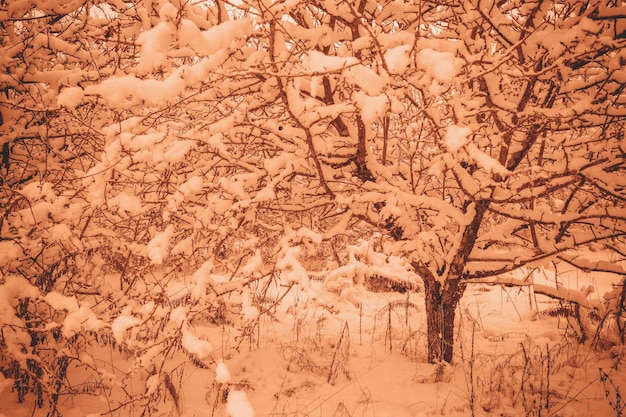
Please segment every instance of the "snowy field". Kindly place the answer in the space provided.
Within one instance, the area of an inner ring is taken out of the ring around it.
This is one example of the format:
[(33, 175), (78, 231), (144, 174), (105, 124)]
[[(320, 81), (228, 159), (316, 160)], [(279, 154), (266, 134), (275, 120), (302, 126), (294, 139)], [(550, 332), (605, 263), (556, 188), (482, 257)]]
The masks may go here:
[[(232, 329), (206, 326), (206, 337), (213, 342), (212, 362), (207, 369), (201, 369), (183, 355), (170, 361), (177, 400), (170, 396), (149, 415), (198, 417), (211, 416), (251, 417), (272, 416), (314, 417), (539, 416), (605, 417), (623, 415), (624, 404), (620, 394), (626, 389), (625, 352), (624, 347), (596, 350), (577, 343), (571, 325), (552, 300), (530, 292), (530, 288), (472, 285), (468, 288), (457, 312), (455, 359), (453, 366), (429, 365), (426, 360), (426, 323), (422, 293), (369, 292), (358, 286), (353, 287), (348, 298), (326, 295), (323, 281), (313, 280), (309, 291), (291, 290), (279, 305), (262, 315), (247, 334), (237, 333)], [(92, 387), (92, 392), (61, 401), (63, 416), (128, 415), (115, 410), (117, 403), (112, 390), (98, 390)], [(592, 285), (594, 290), (589, 297), (597, 297), (609, 290), (614, 277), (563, 271), (558, 277), (564, 285), (574, 288)], [(3, 390), (0, 416), (45, 416), (32, 403), (18, 404), (6, 379), (0, 386)], [(92, 352), (93, 360), (111, 363), (120, 370), (131, 365), (131, 358), (124, 358), (115, 350), (106, 347)], [(81, 369), (74, 369), (69, 376), (70, 380), (81, 381)], [(550, 282), (550, 274), (539, 271), (536, 280), (543, 274), (547, 286)], [(112, 382), (117, 369), (110, 369)], [(140, 409), (131, 415), (142, 415)]]

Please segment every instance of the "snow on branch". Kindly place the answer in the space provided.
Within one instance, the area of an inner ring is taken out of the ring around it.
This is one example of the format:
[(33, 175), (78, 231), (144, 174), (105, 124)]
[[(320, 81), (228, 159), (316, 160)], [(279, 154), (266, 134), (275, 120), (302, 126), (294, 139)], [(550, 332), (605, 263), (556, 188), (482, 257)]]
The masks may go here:
[(626, 276), (626, 270), (619, 263), (602, 260), (591, 260), (581, 255), (569, 255), (565, 253), (558, 255), (559, 259), (585, 272), (605, 272), (615, 274), (622, 276)]
[(467, 280), (465, 283), (470, 284), (502, 285), (508, 287), (532, 287), (534, 292), (555, 299), (574, 303), (591, 310), (597, 306), (588, 299), (589, 294), (593, 291), (593, 287), (587, 287), (582, 290), (575, 290), (566, 287), (558, 283), (554, 286), (542, 284), (537, 284), (530, 280), (524, 280), (516, 278), (511, 275), (502, 275), (488, 280), (478, 279)]

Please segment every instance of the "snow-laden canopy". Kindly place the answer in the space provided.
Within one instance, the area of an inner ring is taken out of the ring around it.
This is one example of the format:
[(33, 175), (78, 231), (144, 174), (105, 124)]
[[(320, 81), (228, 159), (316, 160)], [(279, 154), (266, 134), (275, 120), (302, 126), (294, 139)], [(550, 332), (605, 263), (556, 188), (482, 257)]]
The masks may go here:
[[(201, 365), (215, 346), (195, 332), (200, 318), (210, 314), (216, 325), (228, 324), (226, 300), (239, 308), (241, 329), (267, 310), (259, 306), (261, 296), (299, 286), (309, 292), (311, 275), (326, 276), (325, 288), (350, 298), (350, 289), (384, 273), (399, 288), (424, 288), (428, 315), (428, 360), (451, 362), (455, 307), (468, 282), (491, 280), (511, 286), (510, 272), (524, 268), (564, 262), (585, 270), (605, 270), (623, 276), (625, 219), (624, 122), (626, 116), (624, 7), (609, 7), (606, 2), (436, 2), (320, 1), (194, 2), (158, 0), (144, 1), (15, 1), (0, 7), (1, 58), (5, 69), (0, 76), (1, 206), (0, 272), (3, 286), (14, 289), (16, 280), (29, 284), (17, 297), (2, 324), (20, 344), (39, 331), (74, 352), (82, 348), (70, 340), (80, 332), (100, 341), (103, 334), (145, 363), (166, 358), (170, 349), (182, 349)], [(15, 348), (2, 361), (24, 363), (28, 355)], [(623, 307), (624, 292), (609, 295), (607, 305)], [(145, 325), (160, 330), (154, 335), (139, 332)], [(66, 315), (58, 323), (49, 311)]]

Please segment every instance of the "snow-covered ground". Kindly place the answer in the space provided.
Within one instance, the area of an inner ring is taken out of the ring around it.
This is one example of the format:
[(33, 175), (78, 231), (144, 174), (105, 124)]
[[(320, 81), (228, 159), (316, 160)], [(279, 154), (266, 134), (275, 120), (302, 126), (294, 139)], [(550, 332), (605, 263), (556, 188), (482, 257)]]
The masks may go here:
[[(214, 343), (213, 358), (220, 358), (208, 369), (197, 368), (184, 355), (170, 362), (180, 367), (174, 384), (181, 386), (178, 411), (171, 399), (160, 406), (157, 415), (257, 417), (266, 416), (356, 417), (463, 416), (619, 416), (625, 406), (619, 394), (626, 389), (625, 352), (623, 347), (595, 351), (576, 342), (564, 316), (541, 313), (556, 304), (543, 296), (530, 294), (530, 289), (473, 285), (468, 288), (457, 312), (455, 359), (453, 366), (430, 365), (426, 361), (426, 323), (422, 294), (375, 293), (355, 288), (362, 306), (339, 298), (332, 307), (315, 303), (302, 292), (292, 291), (277, 308), (262, 316), (253, 332), (246, 336), (219, 328), (210, 330), (208, 336)], [(115, 399), (101, 395), (78, 395), (62, 402), (63, 416), (70, 417), (93, 415), (120, 415), (106, 412)], [(4, 380), (0, 416), (37, 416), (46, 414), (29, 404), (17, 404), (9, 382)], [(564, 273), (559, 275), (573, 287), (594, 285), (596, 297), (606, 292), (615, 278), (608, 275)], [(129, 366), (129, 362), (120, 358), (113, 361), (119, 367)], [(120, 354), (106, 349), (93, 356)], [(323, 284), (313, 280), (313, 290), (321, 290)]]

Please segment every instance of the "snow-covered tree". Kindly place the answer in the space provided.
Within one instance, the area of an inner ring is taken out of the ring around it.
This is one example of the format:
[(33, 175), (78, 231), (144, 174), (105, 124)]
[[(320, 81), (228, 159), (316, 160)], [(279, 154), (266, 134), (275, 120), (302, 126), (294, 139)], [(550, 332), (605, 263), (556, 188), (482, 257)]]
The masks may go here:
[[(62, 298), (58, 292), (44, 300), (45, 295), (56, 289), (70, 295), (93, 293), (86, 283), (91, 248), (85, 235), (88, 218), (83, 216), (88, 205), (74, 173), (92, 166), (101, 146), (98, 129), (103, 125), (98, 118), (100, 114), (86, 106), (76, 110), (76, 116), (60, 109), (57, 102), (59, 90), (104, 76), (99, 72), (116, 57), (100, 48), (97, 39), (104, 36), (103, 30), (90, 14), (96, 12), (91, 2), (68, 2), (64, 4), (41, 2), (3, 2), (0, 8), (0, 27), (2, 63), (0, 113), (0, 143), (2, 150), (0, 181), (0, 297), (2, 301), (0, 366), (5, 377), (13, 379), (14, 389), (21, 401), (30, 392), (35, 392), (39, 406), (49, 402), (53, 413), (60, 394), (64, 389), (68, 366), (82, 349), (74, 328), (62, 332), (46, 300), (59, 309), (59, 315), (65, 310), (79, 311), (76, 299)], [(75, 95), (81, 89), (73, 89), (74, 98), (66, 94), (64, 101), (78, 103), (81, 97)]]
[[(180, 408), (180, 398), (172, 381), (181, 373), (171, 359), (182, 353), (196, 366), (208, 367), (215, 363), (213, 353), (219, 345), (210, 343), (212, 329), (231, 327), (240, 333), (239, 343), (250, 337), (261, 310), (258, 297), (276, 301), (297, 284), (307, 285), (308, 275), (301, 262), (322, 239), (311, 222), (311, 211), (323, 213), (328, 209), (309, 195), (315, 175), (298, 143), (270, 132), (293, 131), (282, 105), (275, 102), (279, 94), (266, 49), (268, 38), (248, 6), (226, 7), (224, 3), (194, 5), (187, 2), (102, 2), (78, 1), (59, 4), (42, 0), (1, 6), (3, 56), (7, 71), (3, 76), (5, 100), (0, 103), (3, 155), (0, 259), (1, 337), (0, 370), (13, 381), (20, 400), (34, 391), (39, 406), (49, 405), (53, 415), (60, 397), (83, 389), (92, 394), (105, 389), (112, 398), (108, 412), (122, 412), (128, 406), (150, 414), (164, 396)], [(122, 367), (100, 357), (103, 350), (116, 349), (133, 361)], [(70, 384), (65, 372), (79, 368), (87, 375), (82, 387)], [(326, 224), (322, 214), (314, 223)]]
[[(619, 264), (586, 259), (581, 252), (586, 248), (609, 247), (623, 260), (624, 224), (624, 32), (623, 9), (600, 2), (500, 2), (428, 3), (362, 1), (253, 3), (261, 30), (266, 30), (269, 61), (258, 71), (266, 73), (277, 92), (276, 100), (290, 119), (287, 129), (270, 133), (297, 145), (294, 157), (304, 149), (315, 204), (336, 205), (343, 227), (356, 219), (383, 233), (381, 252), (405, 256), (424, 281), (428, 321), (429, 361), (452, 361), (454, 311), (467, 283), (491, 279), (524, 267), (554, 261), (565, 262), (586, 270), (605, 270), (624, 275)], [(346, 229), (335, 226), (322, 234), (326, 240)], [(552, 291), (551, 296), (566, 297), (562, 292)]]
[[(199, 366), (212, 365), (211, 327), (229, 325), (246, 335), (260, 311), (251, 290), (267, 294), (273, 288), (278, 298), (294, 285), (307, 288), (308, 270), (317, 255), (329, 258), (317, 268), (335, 270), (328, 276), (341, 277), (346, 263), (361, 255), (371, 261), (400, 256), (424, 285), (428, 319), (428, 359), (451, 362), (455, 308), (468, 282), (495, 280), (511, 285), (518, 283), (502, 274), (543, 262), (566, 262), (587, 270), (601, 269), (623, 274), (618, 263), (589, 262), (581, 249), (609, 248), (624, 258), (624, 59), (623, 9), (600, 2), (468, 2), (284, 1), (229, 2), (145, 1), (53, 2), (43, 0), (0, 5), (3, 62), (1, 114), (2, 170), (0, 266), (3, 306), (0, 366), (23, 393), (33, 390), (56, 405), (67, 366), (83, 366), (112, 388), (141, 374), (142, 389), (119, 388), (126, 398), (109, 411), (140, 405), (149, 413), (157, 396), (169, 395), (178, 406), (171, 382), (175, 373), (167, 359), (182, 351)], [(107, 374), (85, 355), (85, 344), (102, 345), (104, 339), (135, 359), (127, 375)], [(376, 253), (359, 250), (358, 238), (372, 243)], [(242, 306), (240, 315), (231, 314), (233, 303)]]
[[(1, 5), (3, 74), (2, 128), (2, 199), (0, 255), (1, 339), (0, 367), (5, 377), (12, 379), (20, 400), (35, 391), (39, 407), (48, 404), (54, 414), (59, 397), (79, 390), (65, 378), (67, 369), (86, 369), (85, 391), (114, 390), (117, 403), (109, 403), (109, 411), (143, 407), (147, 414), (167, 394), (178, 408), (181, 404), (172, 381), (177, 371), (170, 363), (176, 352), (185, 353), (196, 366), (209, 367), (213, 350), (205, 329), (232, 323), (225, 297), (272, 273), (259, 266), (266, 240), (279, 241), (275, 233), (255, 233), (248, 209), (250, 189), (258, 186), (257, 175), (248, 168), (265, 151), (236, 130), (238, 118), (246, 117), (245, 103), (256, 100), (251, 94), (261, 90), (258, 76), (240, 71), (255, 48), (245, 44), (252, 28), (251, 19), (230, 20), (223, 6), (193, 5), (183, 2), (53, 2), (41, 1)], [(112, 347), (135, 360), (125, 370), (100, 359), (98, 351)], [(244, 305), (240, 326), (246, 332), (258, 313), (250, 296), (230, 301)]]

